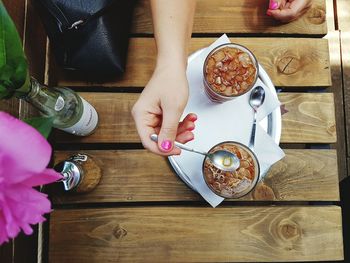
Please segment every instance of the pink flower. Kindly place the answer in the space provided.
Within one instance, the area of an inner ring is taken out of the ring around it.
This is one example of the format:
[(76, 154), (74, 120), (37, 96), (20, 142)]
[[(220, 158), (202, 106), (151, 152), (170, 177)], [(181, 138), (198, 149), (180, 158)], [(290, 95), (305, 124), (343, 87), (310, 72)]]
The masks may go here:
[(26, 235), (30, 235), (33, 231), (30, 225), (36, 224), (45, 220), (43, 214), (51, 212), (51, 205), (46, 195), (33, 188), (33, 187), (54, 182), (61, 178), (60, 174), (51, 169), (46, 169), (50, 159), (51, 153), (51, 148), (49, 144), (41, 134), (32, 127), (4, 112), (0, 112), (0, 245), (11, 238), (14, 238), (22, 229)]

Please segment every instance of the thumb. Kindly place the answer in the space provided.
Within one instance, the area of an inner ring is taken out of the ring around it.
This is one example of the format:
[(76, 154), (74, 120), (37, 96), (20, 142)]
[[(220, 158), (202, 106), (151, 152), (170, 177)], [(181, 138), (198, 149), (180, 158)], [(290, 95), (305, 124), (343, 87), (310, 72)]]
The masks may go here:
[(269, 3), (269, 9), (271, 10), (275, 10), (279, 8), (281, 4), (281, 0), (270, 0)]
[(181, 116), (181, 112), (179, 112), (175, 110), (168, 109), (164, 109), (163, 112), (163, 117), (162, 124), (159, 135), (158, 143), (158, 147), (160, 151), (165, 152), (169, 152), (173, 149), (174, 145), (174, 141), (176, 137), (179, 123), (179, 120)]

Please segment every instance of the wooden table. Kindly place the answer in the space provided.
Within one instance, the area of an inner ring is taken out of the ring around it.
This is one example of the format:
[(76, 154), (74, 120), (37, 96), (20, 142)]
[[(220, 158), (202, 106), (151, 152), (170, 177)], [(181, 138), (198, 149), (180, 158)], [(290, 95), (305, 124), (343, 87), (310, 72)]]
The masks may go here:
[(191, 52), (208, 45), (223, 33), (228, 33), (232, 41), (245, 45), (253, 51), (276, 85), (281, 91), (278, 96), (282, 104), (282, 131), (281, 144), (287, 156), (273, 166), (264, 182), (260, 183), (253, 193), (239, 201), (228, 200), (214, 210), (198, 195), (185, 186), (174, 173), (166, 159), (149, 153), (142, 147), (129, 111), (153, 72), (156, 51), (152, 31), (152, 24), (147, 0), (140, 0), (136, 10), (128, 58), (127, 72), (124, 77), (113, 82), (91, 83), (65, 75), (54, 64), (52, 58), (48, 64), (48, 80), (51, 85), (60, 85), (72, 87), (95, 106), (100, 116), (99, 129), (91, 137), (79, 138), (56, 132), (54, 136), (55, 151), (54, 160), (58, 161), (77, 151), (90, 154), (101, 161), (104, 174), (99, 186), (91, 193), (83, 195), (51, 193), (55, 210), (50, 216), (47, 245), (49, 262), (183, 262), (194, 261), (199, 262), (314, 261), (343, 259), (341, 210), (337, 203), (339, 199), (338, 176), (343, 167), (342, 142), (338, 137), (345, 134), (336, 122), (344, 116), (335, 112), (335, 99), (338, 100), (340, 86), (335, 74), (341, 74), (338, 65), (329, 62), (338, 59), (339, 38), (334, 37), (333, 6), (331, 1), (315, 0), (312, 9), (300, 19), (289, 24), (281, 25), (265, 15), (267, 0), (223, 1), (198, 0)]

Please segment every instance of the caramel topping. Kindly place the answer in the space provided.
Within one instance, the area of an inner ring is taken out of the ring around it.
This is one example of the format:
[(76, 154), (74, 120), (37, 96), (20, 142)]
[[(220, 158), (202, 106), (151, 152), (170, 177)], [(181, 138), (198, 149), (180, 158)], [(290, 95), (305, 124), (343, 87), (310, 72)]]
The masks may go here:
[(239, 159), (241, 164), (238, 170), (231, 172), (226, 172), (221, 170), (217, 168), (207, 159), (204, 164), (204, 176), (209, 187), (216, 193), (227, 198), (234, 197), (240, 193), (246, 190), (251, 187), (254, 181), (257, 172), (253, 158), (254, 158), (250, 153), (238, 145), (231, 143), (226, 143), (218, 146), (211, 150), (210, 152), (214, 152), (218, 150), (226, 150), (236, 154)]
[(236, 96), (244, 93), (253, 86), (256, 78), (257, 70), (252, 59), (249, 54), (237, 48), (231, 47), (225, 47), (216, 51), (207, 59), (207, 63), (205, 67), (206, 78), (207, 82), (216, 93), (226, 96)]

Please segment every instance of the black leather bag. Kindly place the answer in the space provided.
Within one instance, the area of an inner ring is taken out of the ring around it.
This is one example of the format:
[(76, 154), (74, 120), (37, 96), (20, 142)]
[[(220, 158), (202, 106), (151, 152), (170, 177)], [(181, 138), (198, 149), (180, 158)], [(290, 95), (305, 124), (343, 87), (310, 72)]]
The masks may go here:
[(90, 78), (112, 77), (123, 73), (125, 69), (129, 32), (135, 0), (33, 0), (38, 11), (48, 35), (56, 60), (63, 68), (81, 73)]

